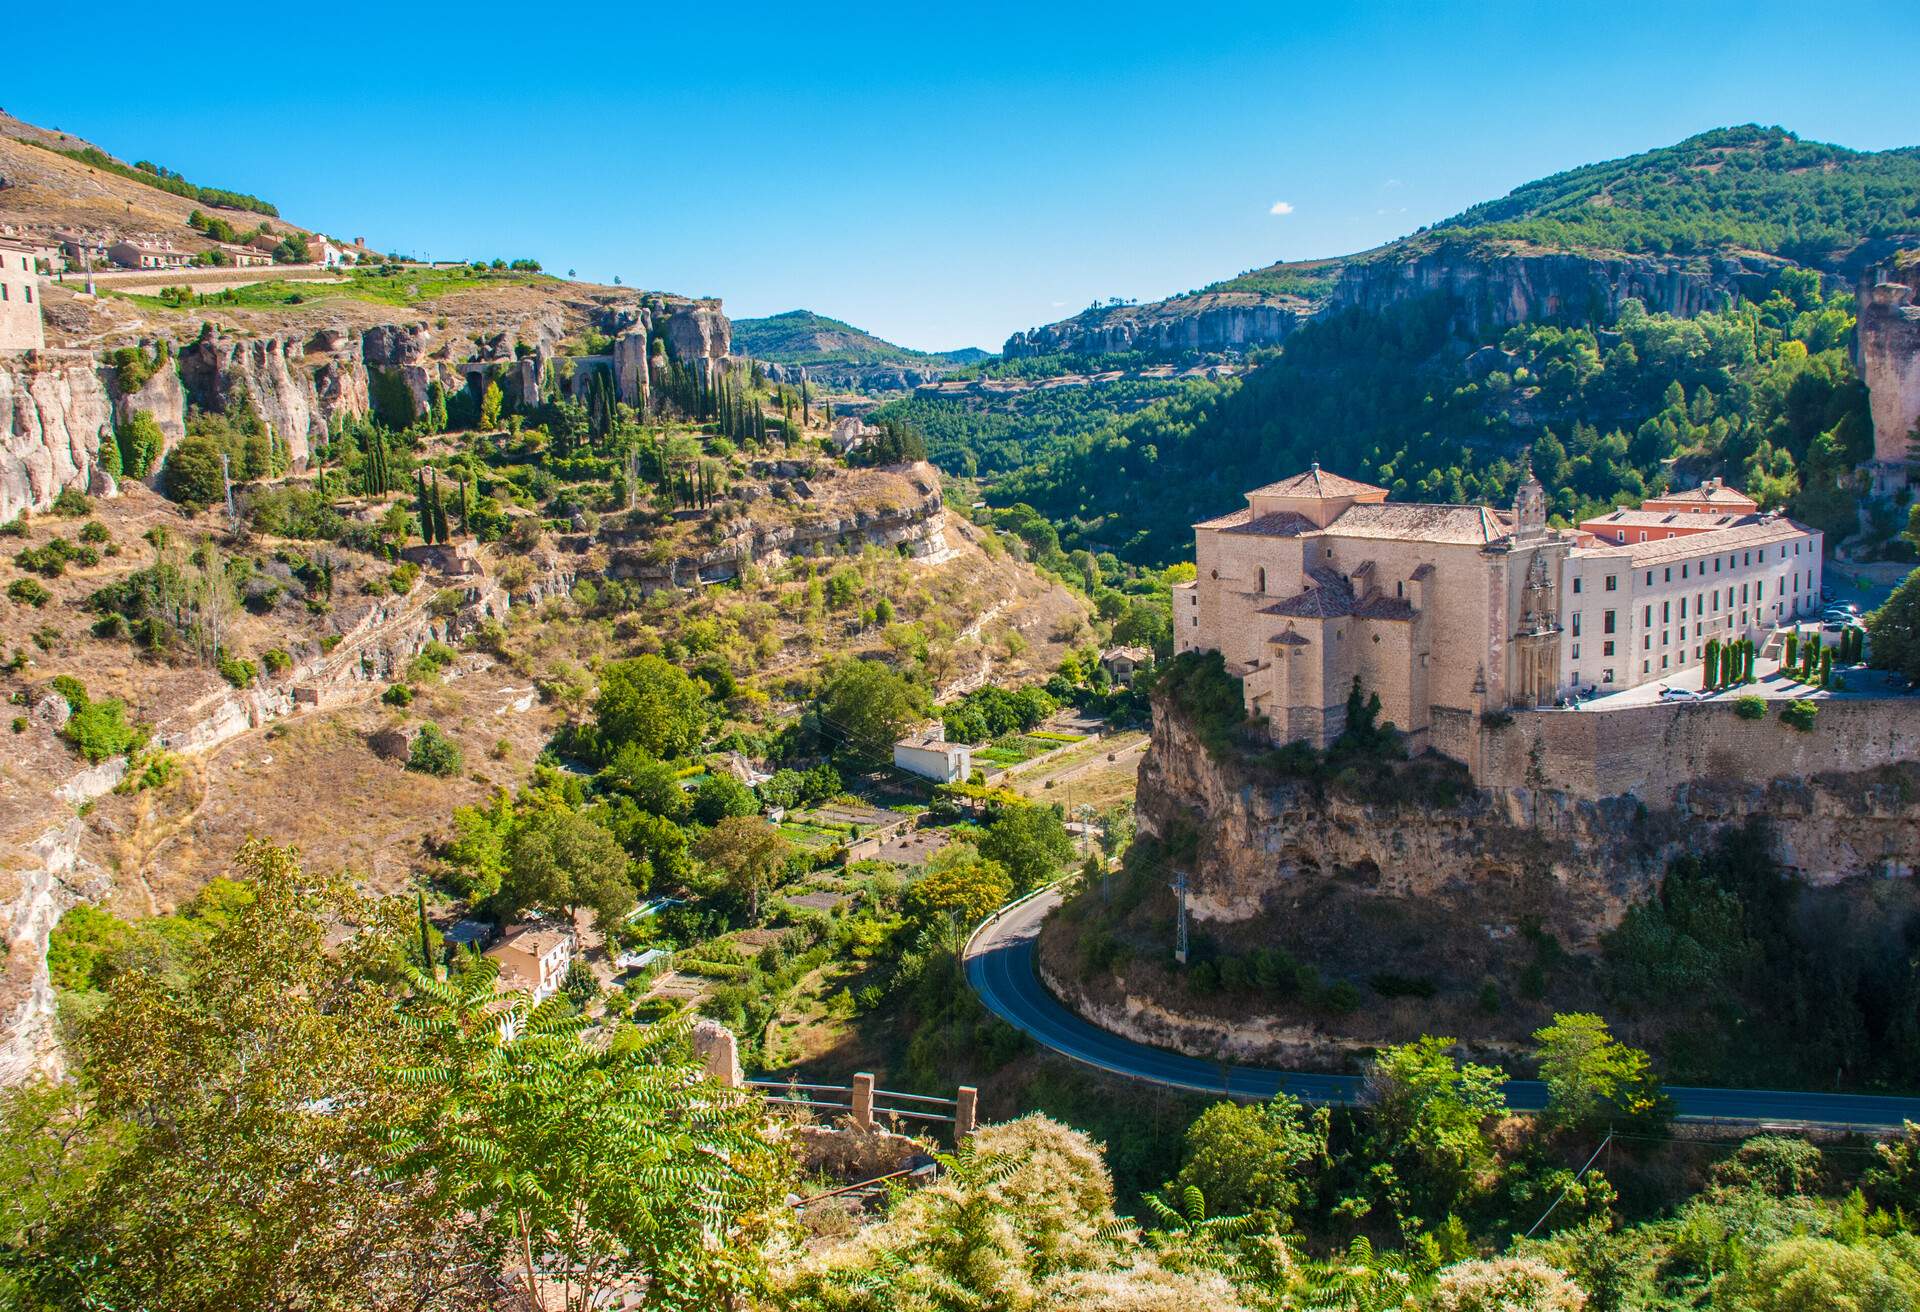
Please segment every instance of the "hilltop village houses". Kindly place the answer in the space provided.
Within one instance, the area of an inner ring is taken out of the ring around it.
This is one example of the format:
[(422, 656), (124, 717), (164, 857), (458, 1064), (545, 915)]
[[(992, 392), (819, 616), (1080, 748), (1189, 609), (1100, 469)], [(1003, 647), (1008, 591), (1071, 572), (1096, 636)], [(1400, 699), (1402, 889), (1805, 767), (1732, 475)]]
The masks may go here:
[(1717, 480), (1559, 530), (1547, 525), (1545, 492), (1529, 471), (1509, 512), (1485, 506), (1388, 502), (1386, 490), (1314, 467), (1246, 494), (1245, 508), (1195, 525), (1197, 578), (1173, 589), (1176, 650), (1219, 650), (1242, 686), (1249, 715), (1265, 719), (1271, 740), (1326, 746), (1341, 733), (1353, 680), (1382, 699), (1382, 716), (1410, 734), (1410, 746), (1471, 760), (1470, 740), (1482, 715), (1553, 704), (1580, 690), (1614, 691), (1671, 678), (1703, 662), (1707, 641), (1763, 640), (1770, 630), (1820, 611), (1822, 534), (1773, 512)]

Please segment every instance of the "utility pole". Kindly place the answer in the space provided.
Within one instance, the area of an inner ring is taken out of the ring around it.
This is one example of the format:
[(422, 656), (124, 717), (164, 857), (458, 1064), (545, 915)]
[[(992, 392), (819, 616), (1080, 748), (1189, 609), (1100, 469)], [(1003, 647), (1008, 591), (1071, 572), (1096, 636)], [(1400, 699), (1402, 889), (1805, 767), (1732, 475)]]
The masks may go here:
[(1171, 886), (1177, 897), (1177, 932), (1175, 956), (1176, 961), (1184, 966), (1188, 961), (1187, 891), (1188, 887), (1186, 872), (1177, 872), (1175, 881)]

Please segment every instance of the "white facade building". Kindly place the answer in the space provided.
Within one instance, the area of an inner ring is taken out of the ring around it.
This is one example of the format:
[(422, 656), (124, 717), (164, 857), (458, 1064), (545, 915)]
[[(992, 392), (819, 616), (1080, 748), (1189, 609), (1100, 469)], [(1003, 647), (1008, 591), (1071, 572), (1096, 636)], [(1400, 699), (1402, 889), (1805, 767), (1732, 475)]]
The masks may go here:
[(893, 759), (895, 767), (942, 784), (964, 782), (972, 775), (971, 745), (947, 742), (941, 736), (941, 730), (936, 726), (918, 734), (901, 740), (894, 745)]
[(1771, 629), (1819, 614), (1822, 580), (1822, 533), (1780, 516), (1747, 516), (1731, 527), (1640, 542), (1575, 547), (1569, 556), (1561, 592), (1563, 692), (1593, 687), (1603, 692), (1668, 678), (1703, 661), (1706, 641), (1717, 638), (1722, 645), (1748, 637), (1760, 643)]

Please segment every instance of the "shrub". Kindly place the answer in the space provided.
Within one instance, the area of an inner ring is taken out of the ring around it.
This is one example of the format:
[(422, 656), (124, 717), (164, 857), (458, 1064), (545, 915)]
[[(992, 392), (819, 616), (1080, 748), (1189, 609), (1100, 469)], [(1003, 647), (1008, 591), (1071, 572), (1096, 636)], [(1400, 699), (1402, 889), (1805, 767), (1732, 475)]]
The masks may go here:
[(258, 666), (251, 660), (229, 655), (222, 655), (218, 661), (217, 668), (222, 677), (237, 688), (246, 689), (258, 680)]
[(199, 435), (185, 438), (169, 455), (163, 469), (163, 490), (168, 497), (196, 514), (225, 498), (225, 485), (220, 448), (213, 440)]
[(1744, 695), (1734, 701), (1734, 710), (1739, 719), (1756, 720), (1765, 718), (1767, 712), (1765, 699), (1756, 695)]
[(140, 728), (127, 722), (124, 703), (117, 697), (100, 701), (86, 701), (76, 707), (60, 734), (88, 761), (95, 764), (130, 751), (145, 741), (146, 735)]
[(269, 672), (276, 675), (286, 672), (292, 665), (292, 657), (286, 650), (279, 648), (273, 648), (262, 653), (261, 660)]
[(37, 608), (42, 607), (51, 599), (52, 593), (42, 584), (33, 578), (18, 578), (8, 585), (7, 596), (17, 603)]
[(111, 540), (111, 534), (105, 525), (96, 520), (89, 520), (79, 531), (79, 539), (83, 542), (93, 544), (102, 544)]
[(382, 695), (382, 701), (389, 705), (400, 707), (405, 707), (411, 704), (414, 698), (413, 689), (405, 683), (396, 683), (389, 686)]
[(62, 490), (56, 497), (51, 506), (52, 513), (69, 518), (83, 518), (90, 514), (92, 509), (91, 499), (83, 492), (76, 488), (69, 487)]
[(1780, 717), (1783, 724), (1803, 732), (1810, 732), (1814, 725), (1818, 709), (1814, 702), (1804, 699), (1796, 699), (1783, 708)]
[(458, 774), (462, 768), (462, 755), (457, 743), (443, 733), (435, 723), (427, 722), (422, 728), (412, 745), (407, 764), (408, 769), (441, 777), (450, 777)]

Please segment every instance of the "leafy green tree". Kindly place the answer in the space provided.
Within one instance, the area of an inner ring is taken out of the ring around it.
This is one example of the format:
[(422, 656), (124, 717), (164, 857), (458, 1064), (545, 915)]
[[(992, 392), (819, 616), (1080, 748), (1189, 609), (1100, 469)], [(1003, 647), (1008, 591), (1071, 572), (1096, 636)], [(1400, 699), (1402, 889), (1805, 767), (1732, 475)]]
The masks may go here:
[[(187, 942), (181, 971), (121, 971), (75, 1037), (77, 1082), (64, 1105), (9, 1106), (5, 1159), (28, 1172), (62, 1159), (75, 1173), (2, 1204), (13, 1227), (5, 1265), (26, 1308), (141, 1307), (217, 1312), (240, 1307), (333, 1308), (349, 1288), (360, 1306), (418, 1306), (422, 1300), (480, 1297), (490, 1253), (424, 1181), (396, 1179), (390, 1128), (405, 1119), (419, 1094), (396, 1075), (409, 1041), (389, 998), (368, 981), (398, 958), (397, 939), (343, 881), (303, 874), (290, 851), (254, 841), (236, 859), (255, 895), (204, 941)], [(328, 937), (344, 919), (371, 928), (336, 950)]]
[(613, 835), (582, 812), (558, 805), (536, 810), (517, 819), (507, 850), (507, 862), (494, 910), (504, 919), (513, 919), (529, 907), (571, 919), (582, 908), (591, 909), (602, 928), (612, 925), (635, 905), (637, 893), (630, 878), (629, 859)]
[(821, 736), (839, 752), (856, 761), (872, 765), (891, 763), (893, 744), (926, 720), (932, 707), (928, 691), (879, 661), (847, 658), (829, 669), (814, 703), (814, 714)]
[(487, 902), (498, 893), (508, 862), (507, 844), (515, 823), (511, 801), (504, 790), (497, 790), (486, 803), (454, 808), (451, 819), (453, 835), (447, 844), (445, 854), (461, 892), (477, 904)]
[(479, 416), (480, 428), (491, 431), (498, 427), (504, 398), (497, 381), (489, 379), (481, 397)]
[(1884, 604), (1866, 617), (1866, 625), (1871, 647), (1870, 664), (1875, 668), (1893, 671), (1909, 679), (1920, 679), (1920, 570), (1907, 575)]
[(1506, 1108), (1501, 1089), (1506, 1077), (1494, 1068), (1456, 1062), (1448, 1053), (1454, 1039), (1425, 1035), (1417, 1041), (1384, 1049), (1366, 1075), (1366, 1091), (1373, 1113), (1371, 1150), (1377, 1163), (1374, 1173), (1399, 1215), (1445, 1215), (1461, 1199), (1485, 1187), (1496, 1158), (1487, 1123)]
[(165, 436), (153, 414), (144, 410), (135, 410), (118, 430), (116, 440), (123, 472), (127, 477), (144, 478), (149, 474), (165, 445)]
[(1049, 881), (1075, 854), (1072, 840), (1058, 811), (1050, 806), (1019, 804), (1005, 807), (979, 842), (980, 855), (1003, 866), (1012, 879), (1017, 893), (1025, 893)]
[(784, 871), (790, 847), (778, 828), (755, 816), (735, 816), (724, 817), (695, 843), (695, 854), (723, 875), (729, 888), (746, 901), (749, 919), (759, 923), (762, 895), (771, 889)]
[(710, 775), (699, 784), (693, 795), (692, 810), (694, 818), (703, 824), (713, 825), (729, 817), (756, 816), (759, 812), (759, 802), (753, 791), (729, 773), (723, 771)]
[(1613, 1039), (1603, 1018), (1589, 1013), (1556, 1014), (1552, 1023), (1534, 1033), (1541, 1078), (1548, 1090), (1547, 1118), (1550, 1124), (1588, 1132), (1613, 1122), (1647, 1125), (1664, 1122), (1669, 1108), (1646, 1053)]
[(947, 845), (928, 862), (925, 872), (907, 888), (904, 901), (911, 915), (927, 924), (952, 924), (963, 927), (974, 925), (1012, 898), (1014, 887), (1004, 865), (982, 857), (973, 845), (957, 842)]
[(1331, 1117), (1325, 1108), (1312, 1112), (1284, 1092), (1261, 1104), (1215, 1103), (1204, 1111), (1185, 1132), (1181, 1166), (1175, 1182), (1184, 1188), (1198, 1188), (1219, 1210), (1256, 1216), (1265, 1227), (1283, 1232), (1314, 1200), (1316, 1187), (1331, 1165), (1328, 1143)]
[(559, 997), (534, 1007), (524, 993), (497, 997), (493, 964), (488, 961), (446, 981), (407, 968), (415, 997), (410, 1019), (421, 1033), (421, 1062), (400, 1072), (408, 1085), (423, 1091), (420, 1108), (399, 1128), (400, 1159), (387, 1173), (423, 1185), (431, 1195), (472, 1218), (507, 1265), (536, 1307), (556, 1293), (570, 1312), (636, 1296), (663, 1312), (684, 1312), (740, 1305), (765, 1288), (764, 1249), (785, 1222), (784, 1195), (793, 1170), (778, 1139), (763, 1132), (762, 1111), (750, 1095), (718, 1086), (688, 1057), (684, 1031), (670, 1024), (623, 1029), (610, 1044), (586, 1041), (586, 1023)]
[(657, 757), (673, 760), (698, 746), (708, 717), (706, 690), (678, 667), (654, 654), (633, 659), (609, 663), (601, 672), (599, 693), (594, 706), (599, 735), (608, 752), (631, 742)]
[(608, 763), (598, 774), (597, 780), (601, 786), (631, 797), (640, 807), (654, 815), (677, 821), (686, 817), (690, 808), (688, 794), (680, 785), (678, 772), (673, 766), (659, 759), (637, 743), (628, 741), (614, 751)]

